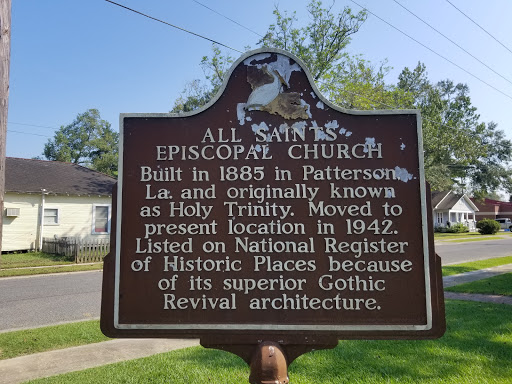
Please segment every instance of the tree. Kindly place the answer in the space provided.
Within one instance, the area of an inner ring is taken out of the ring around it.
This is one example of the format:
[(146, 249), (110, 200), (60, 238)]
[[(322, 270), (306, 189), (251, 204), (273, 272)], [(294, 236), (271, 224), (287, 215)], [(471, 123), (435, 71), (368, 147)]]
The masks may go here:
[(323, 80), (320, 84), (320, 89), (325, 96), (334, 103), (344, 108), (349, 109), (367, 110), (376, 109), (397, 109), (411, 107), (413, 100), (412, 96), (410, 92), (406, 92), (393, 85), (386, 84), (385, 79), (391, 69), (384, 61), (378, 67), (374, 66), (360, 56), (349, 57), (347, 54), (342, 62), (336, 64), (325, 76)]
[(117, 176), (117, 167), (119, 136), (117, 132), (113, 131), (109, 122), (101, 119), (98, 109), (90, 109), (85, 112), (77, 115), (75, 119), (71, 124), (61, 127), (55, 134), (54, 138), (48, 140), (44, 147), (43, 154), (45, 158), (49, 160), (69, 162), (86, 166), (103, 173), (113, 176)]
[(184, 90), (175, 102), (171, 112), (173, 113), (188, 112), (196, 109), (208, 103), (211, 99), (219, 90), (230, 67), (234, 60), (229, 54), (223, 55), (220, 49), (214, 44), (212, 48), (213, 57), (203, 56), (200, 65), (203, 70), (207, 83), (206, 84), (198, 79), (189, 82)]
[(419, 63), (413, 71), (405, 67), (399, 77), (398, 88), (411, 94), (414, 100), (413, 105), (421, 111), (422, 119), (425, 166), (426, 177), (434, 190), (458, 189), (463, 190), (469, 189), (477, 197), (482, 197), (502, 187), (509, 189), (512, 185), (512, 170), (507, 165), (512, 159), (512, 142), (506, 139), (503, 131), (498, 130), (495, 123), (481, 123), (476, 107), (472, 105), (467, 84), (456, 84), (449, 79), (433, 84), (428, 79), (425, 64)]
[[(305, 63), (323, 94), (332, 102), (348, 109), (419, 109), (422, 115), (425, 170), (426, 179), (434, 190), (458, 189), (465, 191), (469, 189), (477, 198), (500, 188), (512, 190), (512, 169), (507, 165), (512, 158), (512, 144), (494, 123), (482, 123), (476, 109), (471, 103), (468, 86), (448, 80), (432, 83), (428, 78), (425, 65), (420, 63), (412, 70), (405, 68), (401, 73), (397, 84), (388, 84), (385, 80), (390, 70), (385, 61), (376, 66), (358, 56), (349, 56), (345, 50), (353, 34), (357, 32), (366, 19), (365, 10), (354, 15), (348, 6), (336, 15), (331, 8), (323, 8), (321, 1), (311, 0), (308, 6), (310, 21), (306, 26), (298, 27), (295, 12), (291, 15), (276, 8), (274, 12), (276, 19), (259, 43), (266, 47), (284, 49), (296, 55)], [(205, 104), (215, 95), (232, 60), (229, 55), (223, 56), (218, 48), (214, 46), (213, 57), (204, 56), (201, 63), (207, 82), (202, 84), (198, 79), (190, 84), (175, 104), (172, 112), (190, 111)]]
[(322, 79), (345, 55), (344, 50), (351, 40), (350, 36), (357, 32), (366, 19), (367, 14), (364, 10), (354, 15), (349, 7), (345, 7), (341, 13), (335, 15), (332, 11), (332, 7), (323, 9), (321, 1), (311, 0), (307, 7), (311, 21), (306, 27), (294, 28), (294, 23), (298, 21), (294, 12), (290, 17), (286, 11), (282, 14), (277, 7), (275, 11), (276, 23), (270, 26), (265, 36), (259, 43), (265, 47), (278, 48), (286, 50), (294, 54), (303, 60), (315, 81)]
[[(270, 25), (263, 39), (258, 42), (260, 46), (287, 50), (302, 59), (310, 71), (315, 80), (320, 81), (324, 79), (329, 82), (335, 76), (330, 72), (339, 68), (335, 67), (346, 57), (344, 50), (350, 41), (351, 35), (357, 32), (366, 19), (366, 11), (361, 11), (354, 15), (349, 7), (345, 7), (339, 14), (333, 13), (332, 8), (323, 8), (321, 1), (311, 0), (307, 8), (311, 17), (308, 25), (295, 29), (294, 24), (298, 21), (294, 12), (291, 16), (286, 12), (282, 13), (277, 7), (274, 11), (276, 19), (275, 24)], [(171, 112), (177, 113), (191, 111), (204, 105), (214, 96), (220, 87), (227, 71), (233, 62), (233, 58), (229, 55), (223, 55), (218, 47), (214, 45), (212, 57), (204, 56), (201, 62), (201, 66), (207, 80), (206, 84), (198, 79), (190, 82), (180, 96), (175, 102)]]

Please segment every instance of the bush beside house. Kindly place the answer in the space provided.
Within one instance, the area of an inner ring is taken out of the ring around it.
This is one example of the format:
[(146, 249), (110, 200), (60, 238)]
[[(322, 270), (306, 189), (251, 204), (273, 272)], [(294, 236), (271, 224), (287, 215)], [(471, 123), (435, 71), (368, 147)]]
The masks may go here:
[(497, 221), (490, 219), (484, 219), (477, 222), (476, 226), (480, 234), (496, 234), (500, 229), (500, 225)]

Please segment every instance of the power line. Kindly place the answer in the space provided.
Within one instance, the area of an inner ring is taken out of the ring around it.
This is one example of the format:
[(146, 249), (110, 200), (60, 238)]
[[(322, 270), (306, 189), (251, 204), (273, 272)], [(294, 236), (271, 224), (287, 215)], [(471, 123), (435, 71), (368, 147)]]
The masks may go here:
[(30, 135), (43, 137), (50, 138), (51, 136), (39, 134), (27, 132), (18, 131), (9, 129), (6, 131), (9, 132), (23, 134)]
[(120, 4), (110, 0), (105, 0), (105, 1), (135, 13), (150, 19), (180, 30), (190, 34), (227, 48), (240, 53), (244, 53), (241, 51), (236, 49), (214, 40), (199, 34), (190, 31), (175, 25), (169, 23), (151, 16), (138, 11)]
[(19, 125), (35, 127), (41, 128), (52, 129), (59, 129), (58, 127), (54, 127), (38, 125), (24, 123), (12, 122), (8, 121), (8, 124), (12, 124)]
[(469, 52), (454, 41), (438, 30), (431, 25), (427, 22), (418, 16), (396, 0), (392, 0), (404, 9), (419, 20), (425, 24), (440, 35), (449, 41), (477, 61), (496, 74), (511, 84), (512, 84), (512, 81), (511, 81), (499, 73), (482, 61)]
[(232, 19), (207, 6), (204, 4), (196, 0), (191, 0), (198, 4), (211, 11), (230, 21), (243, 28), (262, 38), (264, 38), (264, 36), (247, 27)]
[(436, 55), (463, 71), (481, 82), (491, 88), (512, 100), (512, 96), (509, 95), (498, 89), (472, 73), (432, 49), (414, 38), (377, 15), (369, 10), (368, 8), (364, 7), (359, 4), (354, 0), (349, 0), (377, 18), (391, 27), (404, 35), (418, 44), (422, 46)]
[(477, 26), (483, 31), (497, 42), (507, 50), (511, 53), (512, 53), (511, 49), (510, 49), (501, 42), (485, 29), (461, 10), (452, 3), (451, 1), (447, 0), (446, 0), (448, 3), (463, 15)]

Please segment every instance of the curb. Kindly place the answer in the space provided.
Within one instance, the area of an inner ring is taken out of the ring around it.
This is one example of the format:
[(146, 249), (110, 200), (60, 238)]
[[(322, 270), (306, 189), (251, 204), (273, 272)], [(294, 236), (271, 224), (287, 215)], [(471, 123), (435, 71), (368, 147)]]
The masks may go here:
[(85, 369), (153, 355), (170, 351), (199, 345), (199, 341), (194, 339), (116, 339), (109, 341), (52, 351), (33, 354), (0, 361), (0, 384), (15, 384), (27, 381)]

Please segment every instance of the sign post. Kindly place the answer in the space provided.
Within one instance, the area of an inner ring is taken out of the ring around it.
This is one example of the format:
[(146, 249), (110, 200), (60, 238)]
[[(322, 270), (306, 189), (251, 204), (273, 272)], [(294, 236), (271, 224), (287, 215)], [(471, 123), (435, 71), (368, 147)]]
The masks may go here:
[(384, 111), (346, 111), (329, 103), (318, 91), (300, 60), (284, 51), (267, 49), (249, 52), (235, 63), (219, 95), (201, 110), (182, 115), (162, 114), (122, 114), (120, 118), (121, 136), (120, 161), (111, 253), (105, 260), (101, 324), (103, 332), (110, 337), (131, 337), (200, 338), (202, 345), (232, 351), (252, 365), (251, 382), (287, 382), (286, 366), (296, 357), (312, 349), (335, 347), (339, 339), (420, 339), (441, 337), (445, 328), (440, 259), (434, 254), (430, 194), (424, 178), (420, 113), (414, 110)]

